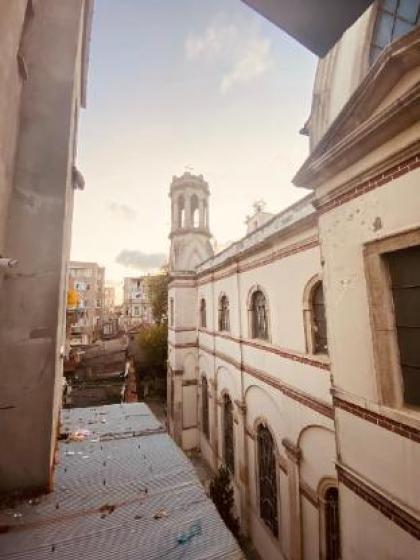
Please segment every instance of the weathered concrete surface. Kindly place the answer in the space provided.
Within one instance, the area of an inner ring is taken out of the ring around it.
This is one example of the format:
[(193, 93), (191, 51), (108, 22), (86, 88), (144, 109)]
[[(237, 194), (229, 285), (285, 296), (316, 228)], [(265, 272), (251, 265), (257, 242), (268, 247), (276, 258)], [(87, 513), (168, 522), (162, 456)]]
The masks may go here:
[[(4, 275), (0, 295), (1, 322), (0, 327), (0, 420), (2, 435), (0, 442), (0, 491), (48, 489), (55, 447), (62, 383), (61, 347), (63, 343), (65, 292), (73, 200), (71, 176), (75, 155), (75, 137), (81, 91), (81, 70), (83, 55), (85, 0), (38, 0), (27, 24), (22, 31), (22, 20), (26, 2), (8, 0), (0, 5), (0, 32), (4, 25), (8, 31), (4, 36), (0, 33), (3, 73), (16, 63), (17, 35), (22, 36), (23, 54), (27, 75), (23, 82), (20, 106), (15, 99), (20, 88), (10, 70), (8, 79), (12, 86), (12, 102), (9, 106), (1, 97), (1, 115), (10, 113), (7, 123), (0, 123), (0, 148), (7, 142), (7, 133), (18, 123), (16, 151), (10, 196), (2, 197), (0, 207), (7, 198), (7, 211), (1, 210), (0, 218), (3, 234), (2, 249), (5, 255), (19, 260), (19, 266)], [(10, 163), (12, 155), (6, 154), (0, 173), (4, 173), (4, 162)], [(9, 178), (13, 172), (6, 165)]]

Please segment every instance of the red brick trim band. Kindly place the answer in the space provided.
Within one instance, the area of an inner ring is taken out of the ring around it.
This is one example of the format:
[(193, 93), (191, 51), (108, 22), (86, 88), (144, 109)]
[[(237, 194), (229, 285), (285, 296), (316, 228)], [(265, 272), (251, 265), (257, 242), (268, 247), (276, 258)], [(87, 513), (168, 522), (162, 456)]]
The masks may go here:
[(199, 332), (203, 332), (211, 336), (223, 338), (233, 342), (262, 350), (275, 354), (287, 359), (313, 366), (320, 369), (328, 371), (330, 370), (330, 364), (321, 360), (303, 355), (292, 351), (262, 344), (242, 338), (234, 337), (231, 335), (215, 331), (210, 331), (203, 329), (199, 329)]
[(339, 482), (343, 484), (348, 488), (373, 507), (379, 511), (389, 519), (418, 540), (420, 540), (420, 521), (386, 497), (375, 490), (351, 474), (340, 466), (336, 465)]
[(237, 361), (222, 353), (210, 349), (200, 345), (199, 349), (228, 363), (240, 371), (244, 371), (253, 377), (260, 380), (278, 390), (288, 397), (321, 414), (331, 419), (334, 417), (334, 412), (332, 406), (285, 384), (276, 378), (259, 370), (238, 362)]
[(358, 197), (384, 185), (401, 176), (420, 167), (420, 154), (418, 154), (409, 158), (405, 161), (390, 168), (365, 181), (360, 184), (356, 185), (349, 190), (336, 196), (335, 197), (324, 202), (320, 202), (316, 205), (321, 215), (322, 214), (328, 212)]
[(338, 408), (355, 415), (365, 420), (413, 441), (420, 444), (420, 430), (392, 419), (386, 416), (373, 412), (362, 407), (341, 399), (337, 397), (333, 397), (333, 405)]
[(169, 327), (168, 330), (172, 332), (178, 333), (179, 332), (195, 332), (197, 329), (194, 327), (187, 328), (177, 327)]
[(223, 279), (230, 276), (264, 266), (273, 262), (319, 246), (319, 240), (317, 236), (315, 237), (311, 237), (301, 242), (292, 244), (277, 250), (273, 252), (269, 255), (252, 261), (242, 266), (238, 265), (234, 268), (223, 273), (217, 274), (213, 272), (205, 271), (197, 274), (199, 279), (197, 283), (200, 286)]

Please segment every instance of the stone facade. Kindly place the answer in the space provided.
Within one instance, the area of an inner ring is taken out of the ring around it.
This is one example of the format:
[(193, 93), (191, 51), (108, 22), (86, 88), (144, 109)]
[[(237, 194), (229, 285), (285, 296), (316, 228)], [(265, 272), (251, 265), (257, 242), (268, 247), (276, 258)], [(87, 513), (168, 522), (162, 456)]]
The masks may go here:
[(3, 313), (0, 328), (0, 408), (2, 431), (0, 447), (0, 492), (15, 490), (45, 490), (51, 483), (62, 388), (62, 363), (64, 352), (66, 283), (74, 189), (80, 186), (80, 176), (74, 167), (79, 110), (86, 102), (86, 79), (92, 4), (91, 0), (5, 0), (0, 4), (0, 256), (19, 261), (15, 267), (0, 271), (0, 307)]
[(368, 560), (373, 558), (414, 560), (420, 556), (420, 492), (417, 470), (420, 460), (420, 398), (418, 337), (420, 226), (419, 27), (377, 50), (377, 30), (384, 13), (382, 4), (374, 2), (318, 66), (311, 116), (305, 128), (310, 136), (311, 154), (293, 179), (296, 185), (314, 192), (266, 222), (219, 254), (177, 269), (202, 241), (201, 232), (189, 231), (178, 262), (175, 258), (178, 246), (172, 233), (169, 317), (168, 404), (170, 433), (184, 449), (198, 449), (214, 470), (224, 462), (231, 470), (235, 493), (235, 506), (243, 532), (251, 537), (262, 558)]

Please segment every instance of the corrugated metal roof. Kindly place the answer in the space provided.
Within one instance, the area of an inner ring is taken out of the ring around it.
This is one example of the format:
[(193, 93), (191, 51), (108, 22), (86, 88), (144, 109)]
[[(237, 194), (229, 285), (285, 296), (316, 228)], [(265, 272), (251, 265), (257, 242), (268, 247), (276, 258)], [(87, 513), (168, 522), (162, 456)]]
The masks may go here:
[(204, 491), (190, 462), (163, 429), (161, 425), (143, 402), (92, 408), (63, 410), (62, 427), (64, 432), (81, 433), (85, 438), (81, 441), (60, 441), (60, 460), (55, 473), (55, 491), (36, 500), (26, 500), (13, 508), (0, 510), (0, 525), (9, 527), (8, 532), (0, 535), (0, 558), (13, 560), (74, 559), (152, 560), (203, 559), (237, 560), (244, 559), (241, 550)]

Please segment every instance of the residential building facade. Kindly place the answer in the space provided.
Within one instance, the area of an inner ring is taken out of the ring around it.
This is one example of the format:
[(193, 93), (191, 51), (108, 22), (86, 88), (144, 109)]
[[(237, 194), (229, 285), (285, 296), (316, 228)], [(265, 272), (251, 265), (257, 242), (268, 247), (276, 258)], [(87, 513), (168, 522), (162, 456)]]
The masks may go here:
[(3, 320), (0, 325), (0, 381), (2, 437), (0, 444), (0, 492), (19, 490), (23, 492), (49, 489), (51, 482), (62, 389), (62, 376), (65, 336), (66, 288), (74, 189), (83, 188), (83, 178), (75, 167), (77, 129), (80, 109), (85, 106), (90, 33), (93, 5), (92, 0), (2, 0), (0, 7), (0, 251), (3, 260), (0, 275), (0, 306)]
[(104, 279), (105, 281), (105, 267), (100, 267), (97, 263), (87, 262), (72, 261), (69, 266), (69, 271), (68, 288), (76, 293), (76, 306), (68, 306), (68, 313), (71, 313), (73, 318), (70, 324), (70, 329), (68, 335), (70, 347), (81, 346), (85, 346), (93, 343), (99, 337), (104, 312), (105, 294)]
[(123, 300), (123, 320), (126, 330), (146, 324), (152, 324), (153, 320), (152, 308), (149, 297), (148, 280), (148, 276), (141, 276), (137, 277), (124, 277)]
[[(169, 302), (168, 412), (170, 433), (184, 449), (198, 449), (213, 469), (224, 463), (231, 471), (235, 494), (235, 507), (244, 533), (250, 536), (263, 559), (417, 559), (420, 555), (420, 491), (417, 473), (420, 462), (420, 361), (419, 314), (420, 232), (419, 17), (420, 2), (374, 2), (347, 31), (318, 65), (311, 115), (305, 127), (312, 152), (294, 178), (295, 185), (313, 192), (270, 219), (215, 256), (208, 245), (208, 217), (205, 230), (193, 225), (191, 198), (200, 192), (188, 175), (174, 180), (171, 189), (172, 219)], [(179, 196), (185, 205), (185, 220), (179, 220)]]

